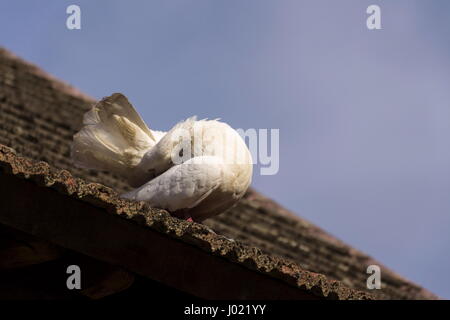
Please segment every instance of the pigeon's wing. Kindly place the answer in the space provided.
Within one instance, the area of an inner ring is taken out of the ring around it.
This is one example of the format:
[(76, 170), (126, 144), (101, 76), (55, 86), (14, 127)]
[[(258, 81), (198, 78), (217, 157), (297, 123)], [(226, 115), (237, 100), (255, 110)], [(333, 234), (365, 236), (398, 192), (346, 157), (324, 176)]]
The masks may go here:
[(135, 109), (132, 105), (124, 95), (120, 93), (115, 93), (110, 96), (104, 98), (95, 105), (90, 112), (86, 113), (83, 120), (83, 125), (89, 125), (96, 124), (100, 122), (106, 122), (114, 115), (117, 117), (124, 118), (136, 125), (150, 137), (155, 140), (151, 130), (147, 126)]
[(144, 154), (156, 144), (155, 139), (151, 131), (145, 124), (124, 95), (117, 93), (103, 99), (95, 105), (85, 115), (83, 121), (83, 126), (80, 131), (75, 134), (71, 150), (71, 154), (74, 164), (79, 167), (86, 168), (109, 171), (118, 174), (125, 178), (129, 178), (130, 171), (140, 162)]
[(182, 164), (176, 165), (139, 188), (121, 196), (124, 198), (140, 201), (147, 201), (151, 206), (166, 209), (172, 212), (183, 209), (189, 209), (195, 207), (206, 198), (223, 183), (222, 179), (223, 173), (223, 167), (222, 162), (219, 158), (211, 156), (194, 157)]

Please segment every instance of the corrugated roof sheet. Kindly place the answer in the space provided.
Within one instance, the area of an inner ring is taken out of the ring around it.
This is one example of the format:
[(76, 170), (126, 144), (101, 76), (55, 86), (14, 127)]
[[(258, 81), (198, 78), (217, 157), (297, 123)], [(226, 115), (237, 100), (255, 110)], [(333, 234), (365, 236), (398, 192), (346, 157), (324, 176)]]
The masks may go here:
[[(0, 186), (3, 194), (11, 193), (7, 199), (22, 200), (17, 211), (3, 209), (0, 215), (0, 222), (56, 243), (56, 244), (126, 268), (131, 271), (152, 277), (159, 277), (153, 273), (147, 274), (148, 264), (161, 265), (159, 271), (181, 274), (180, 268), (191, 268), (189, 274), (201, 282), (202, 291), (206, 287), (205, 282), (212, 279), (201, 279), (217, 272), (216, 268), (209, 268), (207, 272), (200, 272), (194, 276), (194, 270), (201, 270), (198, 261), (189, 261), (194, 252), (185, 247), (171, 255), (155, 255), (145, 249), (161, 246), (168, 240), (151, 241), (140, 236), (141, 228), (130, 226), (123, 230), (124, 223), (113, 219), (118, 217), (183, 242), (225, 260), (267, 276), (267, 280), (258, 281), (259, 285), (271, 279), (280, 280), (292, 287), (300, 289), (298, 296), (287, 286), (283, 289), (278, 285), (279, 291), (266, 290), (257, 294), (265, 297), (270, 296), (287, 298), (306, 297), (303, 291), (308, 292), (315, 296), (337, 299), (369, 299), (374, 298), (368, 293), (348, 288), (338, 281), (330, 280), (323, 275), (307, 271), (301, 268), (294, 262), (275, 256), (266, 254), (259, 249), (217, 234), (204, 225), (174, 218), (166, 211), (149, 207), (145, 202), (136, 202), (120, 199), (115, 191), (98, 183), (88, 183), (82, 179), (73, 177), (67, 170), (55, 170), (44, 162), (38, 162), (19, 156), (10, 148), (0, 145), (0, 164), (2, 179)], [(98, 208), (105, 209), (103, 215), (98, 211), (89, 212), (85, 207), (76, 208), (72, 199), (80, 200)], [(224, 269), (215, 277), (214, 294), (210, 291), (204, 297), (222, 294), (221, 283), (217, 279), (226, 276)], [(60, 209), (61, 200), (53, 194), (45, 193), (46, 188), (52, 189), (67, 197), (65, 210)], [(24, 185), (17, 181), (7, 180), (6, 175), (12, 176), (34, 182), (37, 186)], [(232, 292), (238, 296), (250, 285), (240, 282), (242, 287)], [(8, 209), (15, 205), (1, 203), (0, 207)], [(274, 288), (272, 284), (261, 289)], [(244, 295), (256, 294), (252, 291)], [(115, 249), (110, 249), (112, 242)], [(23, 189), (24, 195), (19, 195)], [(52, 204), (58, 209), (52, 209)], [(118, 239), (124, 239), (121, 244)], [(165, 263), (169, 259), (172, 263)]]

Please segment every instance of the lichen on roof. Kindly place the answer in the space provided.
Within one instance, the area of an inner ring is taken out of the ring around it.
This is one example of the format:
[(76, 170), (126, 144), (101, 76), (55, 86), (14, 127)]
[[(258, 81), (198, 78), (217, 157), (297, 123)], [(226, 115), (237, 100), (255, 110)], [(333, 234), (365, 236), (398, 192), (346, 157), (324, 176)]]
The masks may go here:
[(117, 215), (132, 222), (190, 244), (210, 253), (270, 277), (276, 278), (302, 290), (312, 291), (317, 296), (333, 299), (370, 299), (375, 298), (368, 293), (348, 288), (338, 281), (329, 280), (325, 276), (302, 269), (295, 263), (279, 257), (266, 254), (259, 249), (225, 237), (217, 234), (206, 226), (193, 222), (189, 222), (172, 217), (168, 212), (160, 209), (150, 208), (145, 202), (134, 202), (119, 198), (117, 193), (112, 189), (97, 183), (88, 183), (82, 179), (73, 177), (67, 170), (57, 170), (44, 162), (37, 162), (17, 155), (13, 149), (0, 144), (0, 166), (3, 174), (11, 174), (19, 178), (30, 180), (42, 187), (53, 189), (64, 195), (86, 202), (92, 205), (106, 210), (111, 214)]

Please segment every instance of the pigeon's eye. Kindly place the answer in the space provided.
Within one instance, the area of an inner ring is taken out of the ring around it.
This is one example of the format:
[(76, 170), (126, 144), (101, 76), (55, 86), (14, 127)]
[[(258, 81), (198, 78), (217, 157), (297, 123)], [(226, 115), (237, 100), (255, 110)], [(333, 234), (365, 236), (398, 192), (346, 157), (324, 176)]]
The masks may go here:
[(183, 149), (182, 148), (179, 152), (179, 156), (180, 158), (183, 157), (184, 151), (183, 153)]

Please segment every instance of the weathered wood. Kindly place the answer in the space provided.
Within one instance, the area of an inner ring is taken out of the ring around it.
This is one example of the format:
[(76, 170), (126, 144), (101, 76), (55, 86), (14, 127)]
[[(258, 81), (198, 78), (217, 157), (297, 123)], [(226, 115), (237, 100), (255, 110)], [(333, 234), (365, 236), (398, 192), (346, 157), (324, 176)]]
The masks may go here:
[(73, 250), (109, 264), (120, 266), (135, 273), (157, 281), (199, 297), (210, 299), (319, 299), (316, 295), (249, 269), (220, 257), (215, 256), (189, 244), (182, 242), (111, 213), (48, 188), (41, 187), (34, 183), (12, 175), (0, 173), (0, 193), (10, 201), (0, 201), (0, 223), (7, 225), (41, 238), (65, 248)]
[(98, 278), (94, 284), (85, 289), (82, 289), (80, 293), (85, 296), (91, 299), (98, 299), (114, 294), (121, 292), (129, 288), (133, 284), (134, 280), (134, 275), (120, 268), (110, 268), (109, 270), (105, 270), (105, 274), (101, 277)]
[(69, 251), (61, 261), (63, 265), (62, 269), (66, 269), (70, 265), (75, 265), (79, 267), (81, 271), (81, 290), (76, 291), (80, 294), (91, 299), (99, 299), (125, 290), (133, 284), (134, 280), (134, 275), (120, 267), (108, 264), (81, 254)]
[[(42, 295), (41, 288), (37, 288), (36, 281), (29, 278), (30, 274), (48, 283), (59, 282), (60, 290), (64, 291), (64, 276), (52, 277), (51, 273), (41, 271), (47, 267), (62, 275), (69, 264), (75, 264), (83, 268), (82, 281), (83, 285), (81, 290), (72, 292), (72, 296), (77, 294), (92, 299), (99, 299), (125, 290), (133, 284), (134, 276), (130, 273), (122, 269), (58, 247), (46, 241), (41, 240), (12, 228), (0, 224), (0, 271), (4, 277), (2, 286), (0, 283), (0, 297), (8, 298), (8, 293), (1, 289), (6, 286), (7, 290), (11, 291), (11, 286), (16, 286), (13, 291), (17, 298), (23, 297), (37, 299)], [(56, 270), (55, 264), (44, 264), (47, 262), (56, 260), (59, 266)], [(46, 266), (34, 266), (42, 263)], [(24, 282), (24, 278), (29, 280)], [(23, 291), (23, 296), (19, 293)]]
[(39, 240), (22, 232), (17, 231), (0, 225), (0, 270), (19, 268), (54, 260), (58, 258), (63, 254), (64, 250), (45, 241)]

